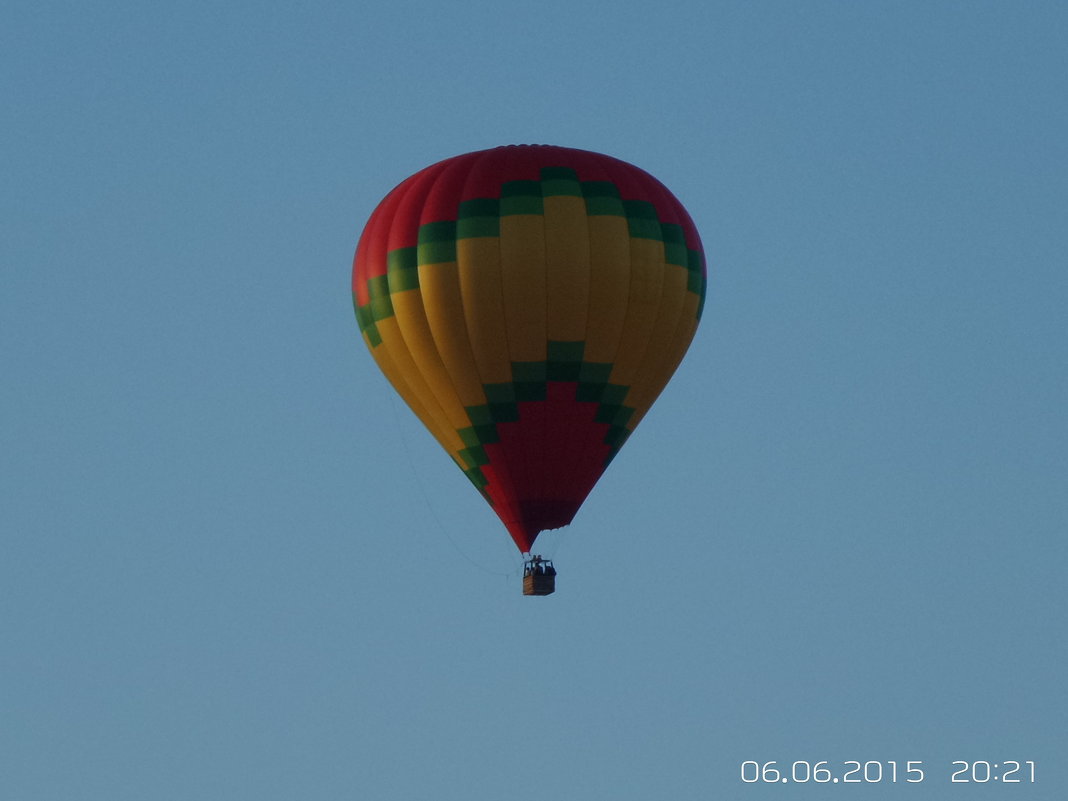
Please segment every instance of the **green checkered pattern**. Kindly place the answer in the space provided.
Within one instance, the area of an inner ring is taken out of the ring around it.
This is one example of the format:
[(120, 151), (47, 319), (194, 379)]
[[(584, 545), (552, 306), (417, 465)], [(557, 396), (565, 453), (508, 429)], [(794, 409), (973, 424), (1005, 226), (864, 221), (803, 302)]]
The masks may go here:
[(519, 421), (519, 402), (546, 400), (548, 381), (577, 382), (576, 401), (598, 403), (595, 421), (609, 426), (604, 442), (611, 447), (606, 466), (622, 446), (631, 432), (626, 426), (635, 410), (623, 404), (629, 387), (608, 383), (612, 364), (583, 361), (584, 342), (548, 341), (548, 360), (541, 362), (512, 362), (512, 382), (483, 385), (487, 401), (486, 405), (465, 407), (472, 426), (458, 431), (466, 447), (459, 454), (463, 471), (483, 495), (487, 481), (480, 468), (489, 462), (483, 446), (498, 441), (497, 424)]
[(630, 237), (663, 242), (666, 263), (686, 268), (688, 275), (688, 290), (701, 296), (696, 314), (699, 320), (703, 310), (705, 294), (704, 266), (700, 251), (687, 249), (684, 229), (679, 225), (659, 221), (654, 205), (646, 201), (622, 199), (615, 184), (607, 181), (580, 181), (574, 169), (563, 167), (545, 167), (540, 170), (541, 181), (522, 180), (502, 183), (500, 198), (477, 198), (460, 202), (456, 220), (432, 222), (419, 227), (416, 246), (395, 249), (387, 255), (387, 274), (370, 279), (367, 284), (369, 301), (365, 306), (354, 305), (358, 324), (373, 348), (382, 342), (375, 323), (394, 315), (390, 294), (418, 288), (418, 266), (456, 261), (456, 242), (460, 239), (476, 237), (499, 237), (501, 217), (518, 214), (544, 214), (543, 200), (547, 197), (570, 196), (584, 198), (588, 216), (611, 215), (626, 218)]

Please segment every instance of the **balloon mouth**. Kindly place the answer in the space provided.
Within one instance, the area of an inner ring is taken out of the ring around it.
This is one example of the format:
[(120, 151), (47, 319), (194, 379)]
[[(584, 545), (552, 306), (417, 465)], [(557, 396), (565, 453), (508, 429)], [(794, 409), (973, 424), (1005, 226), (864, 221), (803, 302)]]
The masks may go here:
[(527, 553), (541, 531), (560, 528), (570, 523), (605, 469), (613, 453), (613, 443), (624, 439), (623, 434), (601, 419), (607, 412), (600, 400), (580, 400), (582, 389), (580, 382), (548, 380), (540, 390), (541, 400), (518, 401), (514, 406), (514, 418), (482, 428), (487, 438), (478, 454), (483, 462), (479, 467), (480, 487), (521, 551)]
[(519, 502), (518, 506), (519, 518), (504, 522), (511, 536), (522, 553), (529, 553), (535, 540), (542, 531), (558, 529), (568, 525), (574, 517), (581, 503), (573, 500), (555, 499), (527, 499)]

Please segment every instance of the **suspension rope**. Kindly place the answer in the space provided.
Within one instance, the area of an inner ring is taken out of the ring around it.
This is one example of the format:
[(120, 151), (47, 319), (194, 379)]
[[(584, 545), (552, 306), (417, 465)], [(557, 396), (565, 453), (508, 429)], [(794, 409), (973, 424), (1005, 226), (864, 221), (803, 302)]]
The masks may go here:
[(394, 422), (412, 473), (416, 476), (416, 482), (425, 505), (438, 531), (445, 536), (455, 550), (469, 563), (476, 568), (490, 575), (501, 576), (508, 578), (514, 577), (519, 574), (520, 569), (515, 567), (509, 572), (502, 572), (488, 568), (471, 557), (459, 544), (440, 520), (433, 505), (430, 500), (423, 478), (416, 465), (398, 410), (398, 399), (394, 393), (389, 393)]

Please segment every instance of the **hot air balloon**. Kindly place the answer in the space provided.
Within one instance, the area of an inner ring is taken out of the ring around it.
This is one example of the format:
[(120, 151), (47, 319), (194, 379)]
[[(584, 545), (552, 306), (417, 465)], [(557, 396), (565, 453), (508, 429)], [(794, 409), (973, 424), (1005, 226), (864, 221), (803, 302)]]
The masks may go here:
[(679, 201), (653, 176), (621, 160), (588, 151), (545, 145), (514, 145), (468, 153), (433, 164), (400, 183), (374, 210), (360, 238), (352, 267), (355, 314), (365, 343), (387, 379), (496, 512), (525, 559), (524, 594), (545, 595), (555, 588), (555, 568), (530, 552), (539, 532), (568, 525), (593, 487), (669, 380), (692, 340), (702, 311), (706, 285), (705, 259), (697, 230)]

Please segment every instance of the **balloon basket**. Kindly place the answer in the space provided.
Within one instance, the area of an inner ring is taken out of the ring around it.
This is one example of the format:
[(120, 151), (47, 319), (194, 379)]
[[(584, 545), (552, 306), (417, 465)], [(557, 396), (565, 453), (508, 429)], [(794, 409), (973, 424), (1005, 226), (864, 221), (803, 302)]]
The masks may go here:
[(543, 596), (552, 594), (555, 590), (556, 571), (551, 561), (543, 559), (539, 556), (534, 556), (524, 562), (523, 583), (523, 594), (533, 596)]

